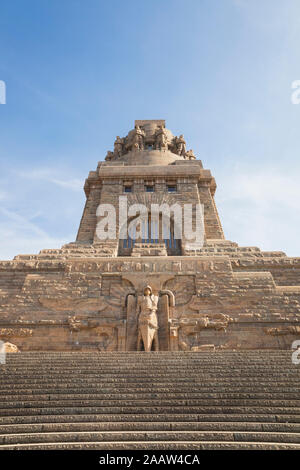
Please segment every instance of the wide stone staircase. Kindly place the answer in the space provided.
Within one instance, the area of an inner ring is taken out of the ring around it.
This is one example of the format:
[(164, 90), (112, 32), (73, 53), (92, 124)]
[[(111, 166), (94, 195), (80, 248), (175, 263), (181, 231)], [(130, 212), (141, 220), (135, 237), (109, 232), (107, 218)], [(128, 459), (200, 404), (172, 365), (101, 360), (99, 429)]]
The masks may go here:
[(162, 449), (300, 449), (300, 366), (292, 364), (291, 351), (255, 351), (225, 352), (109, 352), (26, 352), (7, 355), (6, 365), (0, 365), (0, 449)]

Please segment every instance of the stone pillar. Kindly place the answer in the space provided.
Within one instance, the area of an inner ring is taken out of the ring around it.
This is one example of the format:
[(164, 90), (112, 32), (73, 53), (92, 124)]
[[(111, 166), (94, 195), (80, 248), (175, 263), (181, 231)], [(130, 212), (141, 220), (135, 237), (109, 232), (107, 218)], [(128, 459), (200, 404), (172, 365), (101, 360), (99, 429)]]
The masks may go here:
[(93, 241), (96, 228), (96, 213), (100, 200), (100, 196), (101, 190), (100, 185), (95, 184), (90, 187), (82, 218), (80, 224), (76, 240), (77, 242), (81, 242), (92, 243)]
[(159, 307), (158, 320), (158, 324), (159, 328), (158, 330), (159, 346), (159, 350), (164, 351), (169, 351), (169, 297), (167, 294), (163, 294), (160, 298)]
[(200, 200), (200, 203), (204, 205), (205, 234), (206, 239), (224, 239), (224, 235), (220, 220), (218, 214), (213, 195), (211, 189), (211, 183), (201, 182), (198, 187)]
[(137, 314), (136, 297), (130, 293), (127, 298), (127, 319), (126, 326), (127, 324), (126, 331), (126, 351), (137, 351), (137, 336), (138, 332), (137, 325)]
[(121, 325), (120, 324), (117, 328), (118, 340), (118, 351), (126, 351), (126, 320), (124, 320)]

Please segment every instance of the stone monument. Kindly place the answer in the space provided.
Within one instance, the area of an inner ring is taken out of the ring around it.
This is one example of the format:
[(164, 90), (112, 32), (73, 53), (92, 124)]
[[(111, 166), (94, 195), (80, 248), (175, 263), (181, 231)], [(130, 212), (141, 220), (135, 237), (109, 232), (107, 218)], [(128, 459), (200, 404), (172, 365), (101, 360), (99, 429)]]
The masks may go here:
[[(300, 258), (288, 257), (281, 251), (263, 251), (256, 247), (243, 247), (225, 238), (215, 202), (216, 182), (210, 171), (204, 167), (192, 150), (186, 150), (186, 141), (182, 134), (178, 138), (166, 128), (164, 120), (138, 120), (128, 135), (116, 138), (113, 151), (109, 150), (104, 161), (100, 161), (95, 171), (90, 172), (84, 186), (86, 200), (76, 240), (58, 249), (44, 249), (38, 254), (21, 254), (10, 260), (0, 261), (0, 340), (13, 345), (21, 351), (41, 350), (74, 351), (102, 350), (109, 351), (197, 351), (206, 350), (290, 349), (292, 342), (300, 337)], [(204, 211), (204, 243), (192, 243), (185, 233), (179, 238), (176, 234), (177, 224), (175, 216), (171, 216), (169, 224), (163, 233), (159, 227), (165, 223), (160, 214), (156, 220), (150, 210), (153, 205), (175, 207), (203, 205)], [(104, 216), (98, 208), (104, 206), (112, 205), (116, 215), (115, 236), (105, 239), (99, 237), (99, 228)], [(137, 220), (130, 213), (130, 207), (142, 205), (146, 208), (144, 228), (136, 238), (132, 234), (122, 235), (124, 226)]]

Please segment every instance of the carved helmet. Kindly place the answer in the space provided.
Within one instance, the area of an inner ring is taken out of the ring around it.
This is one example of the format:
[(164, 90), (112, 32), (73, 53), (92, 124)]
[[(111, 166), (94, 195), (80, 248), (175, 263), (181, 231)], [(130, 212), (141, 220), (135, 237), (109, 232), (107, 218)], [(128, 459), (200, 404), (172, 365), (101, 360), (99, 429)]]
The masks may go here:
[(149, 285), (148, 285), (144, 287), (143, 292), (144, 294), (146, 289), (147, 291), (147, 289), (150, 290), (150, 297), (152, 294), (152, 287)]

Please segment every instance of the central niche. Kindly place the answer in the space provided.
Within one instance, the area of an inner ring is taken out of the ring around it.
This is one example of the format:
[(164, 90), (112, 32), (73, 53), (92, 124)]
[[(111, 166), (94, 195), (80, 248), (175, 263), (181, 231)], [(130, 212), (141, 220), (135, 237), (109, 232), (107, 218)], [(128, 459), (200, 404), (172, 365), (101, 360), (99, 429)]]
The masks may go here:
[(161, 213), (158, 217), (152, 218), (150, 212), (141, 222), (136, 220), (141, 218), (138, 216), (128, 219), (127, 227), (135, 225), (135, 221), (137, 221), (136, 226), (130, 236), (127, 231), (127, 237), (123, 239), (119, 238), (119, 243), (118, 256), (131, 256), (135, 244), (138, 243), (153, 245), (157, 244), (158, 245), (164, 244), (168, 255), (171, 256), (176, 256), (181, 254), (181, 240), (176, 238), (175, 239), (174, 222), (174, 217), (170, 217), (170, 220), (166, 220)]

